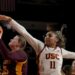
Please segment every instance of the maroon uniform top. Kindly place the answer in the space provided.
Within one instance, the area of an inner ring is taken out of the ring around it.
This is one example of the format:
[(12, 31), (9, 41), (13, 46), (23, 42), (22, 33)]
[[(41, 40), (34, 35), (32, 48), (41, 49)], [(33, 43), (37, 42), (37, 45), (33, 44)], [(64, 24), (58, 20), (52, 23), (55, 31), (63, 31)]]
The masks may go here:
[(5, 46), (4, 42), (0, 39), (0, 53), (2, 54), (4, 58), (12, 61), (16, 63), (14, 67), (15, 67), (14, 70), (11, 68), (12, 71), (11, 74), (8, 75), (27, 75), (27, 58), (28, 60), (26, 53), (22, 50), (20, 50), (12, 52)]

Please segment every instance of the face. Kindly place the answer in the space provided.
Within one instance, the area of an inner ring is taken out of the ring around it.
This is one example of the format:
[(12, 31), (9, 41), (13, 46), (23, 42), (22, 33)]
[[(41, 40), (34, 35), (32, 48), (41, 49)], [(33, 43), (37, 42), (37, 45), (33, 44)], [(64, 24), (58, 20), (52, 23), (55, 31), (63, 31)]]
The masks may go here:
[(19, 36), (15, 36), (14, 38), (10, 40), (9, 45), (10, 48), (13, 49), (20, 46), (19, 40)]
[(48, 46), (52, 45), (56, 43), (57, 43), (58, 40), (55, 33), (51, 32), (48, 32), (45, 37), (45, 44)]

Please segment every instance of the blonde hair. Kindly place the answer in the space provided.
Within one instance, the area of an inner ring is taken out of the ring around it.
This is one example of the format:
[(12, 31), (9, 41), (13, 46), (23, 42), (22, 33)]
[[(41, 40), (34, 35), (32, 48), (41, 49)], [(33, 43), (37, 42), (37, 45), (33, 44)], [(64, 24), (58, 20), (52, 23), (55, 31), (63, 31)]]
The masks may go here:
[(64, 27), (65, 28), (67, 28), (67, 25), (65, 24), (63, 24), (60, 30), (61, 31), (56, 31), (56, 34), (58, 38), (59, 39), (58, 44), (60, 47), (65, 48), (66, 42), (66, 38), (63, 34)]
[(59, 46), (63, 48), (65, 48), (66, 43), (66, 39), (64, 35), (63, 35), (61, 31), (56, 31), (55, 33), (58, 39), (57, 46)]
[(24, 37), (20, 35), (18, 35), (19, 37), (19, 41), (21, 44), (21, 49), (24, 50), (26, 46), (26, 41)]

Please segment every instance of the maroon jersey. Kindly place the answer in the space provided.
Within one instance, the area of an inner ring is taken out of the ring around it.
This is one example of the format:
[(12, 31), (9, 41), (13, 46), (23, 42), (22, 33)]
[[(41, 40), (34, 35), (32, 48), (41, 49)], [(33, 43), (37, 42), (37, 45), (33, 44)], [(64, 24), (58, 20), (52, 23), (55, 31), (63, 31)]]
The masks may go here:
[[(27, 58), (28, 60), (26, 53), (22, 50), (20, 50), (12, 52), (5, 46), (4, 42), (0, 39), (0, 52), (3, 56), (4, 58), (12, 61), (15, 62), (15, 67), (14, 65), (15, 69), (16, 70), (12, 70), (14, 71), (10, 74), (8, 75), (27, 75)], [(15, 72), (15, 73), (14, 74), (14, 72)]]

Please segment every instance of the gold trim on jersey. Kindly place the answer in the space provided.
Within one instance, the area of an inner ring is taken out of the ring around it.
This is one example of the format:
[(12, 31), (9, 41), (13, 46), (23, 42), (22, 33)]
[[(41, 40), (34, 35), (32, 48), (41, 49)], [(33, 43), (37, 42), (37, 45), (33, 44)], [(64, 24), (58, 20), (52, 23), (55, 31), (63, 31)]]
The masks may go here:
[(22, 75), (22, 66), (27, 63), (27, 60), (23, 62), (17, 62), (16, 69), (16, 75)]

